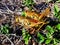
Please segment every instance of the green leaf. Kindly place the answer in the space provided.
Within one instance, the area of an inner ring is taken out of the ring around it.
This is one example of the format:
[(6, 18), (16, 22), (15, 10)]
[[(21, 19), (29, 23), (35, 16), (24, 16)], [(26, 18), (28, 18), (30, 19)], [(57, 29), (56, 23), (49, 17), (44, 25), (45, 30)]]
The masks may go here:
[(51, 41), (51, 39), (47, 39), (45, 42), (45, 44), (49, 44)]
[(57, 4), (54, 5), (55, 13), (59, 12), (59, 9)]
[(31, 38), (32, 37), (28, 34), (29, 33), (25, 31), (27, 30), (23, 29), (22, 32), (23, 40), (24, 40), (26, 45), (28, 45), (28, 43)]
[(57, 4), (55, 4), (54, 7), (54, 15), (57, 19), (58, 17), (58, 21), (60, 19), (60, 15), (59, 17), (60, 13), (60, 9), (59, 9)]
[(53, 45), (57, 45), (56, 39), (54, 37), (53, 42), (54, 42)]
[(27, 41), (26, 39), (25, 44), (28, 45), (28, 40)]
[(23, 10), (22, 15), (23, 16), (25, 17), (25, 12)]
[(49, 33), (49, 31), (46, 35), (47, 38), (52, 38), (52, 34)]
[(42, 39), (41, 38), (40, 43), (43, 43), (44, 41), (44, 39)]
[(60, 25), (59, 23), (56, 27), (59, 31), (60, 29)]
[(31, 11), (32, 7), (33, 3), (34, 5), (34, 1), (32, 0), (25, 0), (23, 1), (25, 6), (27, 6)]
[(43, 35), (41, 35), (38, 31), (37, 37), (40, 37), (41, 39), (44, 38)]
[(60, 19), (60, 15), (56, 18)]
[(1, 26), (0, 29), (2, 34), (5, 33), (3, 34), (8, 34), (9, 32), (8, 28), (9, 28), (7, 25), (5, 26)]
[(41, 35), (38, 31), (37, 36), (37, 38), (38, 36), (37, 41), (40, 43), (44, 42), (45, 39), (43, 35)]
[(45, 29), (50, 33), (53, 34), (54, 32), (54, 30), (51, 26), (47, 25)]

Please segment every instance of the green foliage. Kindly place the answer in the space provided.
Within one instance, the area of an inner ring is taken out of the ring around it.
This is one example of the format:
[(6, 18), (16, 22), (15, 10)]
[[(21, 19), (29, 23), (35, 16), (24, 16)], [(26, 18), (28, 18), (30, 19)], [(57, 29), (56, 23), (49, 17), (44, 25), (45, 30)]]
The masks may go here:
[[(50, 44), (51, 41), (53, 45), (57, 45), (58, 42), (60, 42), (60, 41), (53, 37), (55, 31), (56, 32), (56, 29), (57, 31), (60, 30), (60, 24), (58, 24), (56, 26), (52, 27), (51, 26), (47, 25), (46, 29), (48, 32), (46, 33), (46, 41), (45, 41), (45, 44)], [(56, 28), (53, 27), (56, 27)], [(58, 30), (57, 29), (58, 29)]]
[(28, 7), (29, 9), (33, 9), (32, 8), (31, 6), (34, 4), (33, 0), (23, 0), (24, 5)]
[(46, 28), (46, 29), (48, 32), (46, 34), (46, 39), (45, 44), (50, 44), (51, 40), (52, 41), (54, 30), (51, 26), (47, 25)]
[(38, 32), (37, 35), (38, 39), (37, 37), (37, 41), (40, 43), (43, 43), (45, 39), (43, 35)]
[(46, 30), (51, 34), (55, 33), (54, 32), (54, 30), (51, 26), (47, 25)]
[[(40, 43), (50, 44), (51, 40), (50, 37), (45, 37), (41, 34), (38, 32), (37, 35), (37, 41)], [(51, 34), (50, 33), (50, 35), (51, 35)], [(48, 34), (48, 36), (49, 36), (49, 35)]]
[(39, 33), (38, 31), (37, 36), (38, 37), (37, 40), (39, 43), (43, 43), (43, 42), (48, 45), (48, 43), (49, 45), (52, 40), (53, 40), (53, 36), (54, 30), (51, 26), (47, 25), (46, 29), (47, 33), (46, 31), (46, 37), (42, 36), (44, 35)]
[(59, 31), (60, 29), (60, 24), (59, 24), (57, 25), (56, 26), (56, 27)]
[[(60, 30), (60, 24), (59, 24), (57, 25), (56, 26), (56, 27), (58, 29), (53, 28), (54, 27), (52, 27), (48, 25), (47, 25), (45, 29), (47, 32), (46, 33), (46, 37), (45, 37), (42, 35), (38, 33), (38, 35), (37, 36), (41, 38), (43, 41), (41, 41), (48, 45), (49, 44), (51, 44), (51, 41), (53, 45), (55, 45), (59, 42), (60, 42), (60, 41), (57, 40), (57, 39), (53, 37), (54, 31), (55, 33), (57, 29), (59, 30)], [(45, 39), (45, 43), (44, 41)], [(39, 38), (39, 40), (40, 40), (40, 39)]]
[(28, 34), (29, 33), (25, 31), (27, 30), (23, 29), (22, 32), (23, 40), (24, 40), (26, 45), (28, 45), (28, 43), (31, 38), (32, 37)]
[(53, 39), (54, 45), (58, 44), (57, 43), (55, 39)]
[(51, 41), (51, 39), (46, 39), (45, 44), (49, 44)]
[(1, 26), (0, 29), (0, 33), (4, 34), (8, 34), (9, 32), (9, 28), (8, 30), (9, 26), (7, 25), (3, 26)]
[(54, 15), (60, 22), (60, 9), (59, 9), (57, 4), (55, 4), (54, 7)]
[(57, 3), (56, 5), (55, 3), (54, 8), (55, 13), (59, 12), (59, 9)]
[(28, 6), (33, 5), (34, 4), (33, 0), (23, 0), (25, 5)]
[(22, 12), (22, 16), (25, 16), (25, 12), (23, 10)]
[(46, 33), (46, 37), (48, 38), (52, 38), (52, 33), (51, 35), (48, 31), (48, 33)]

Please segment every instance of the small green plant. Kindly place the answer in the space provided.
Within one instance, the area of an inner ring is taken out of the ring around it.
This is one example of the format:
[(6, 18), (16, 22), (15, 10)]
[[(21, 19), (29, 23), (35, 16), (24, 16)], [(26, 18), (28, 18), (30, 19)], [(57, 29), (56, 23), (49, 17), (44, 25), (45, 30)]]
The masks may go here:
[(54, 8), (54, 9), (55, 14), (56, 16), (59, 11), (58, 5), (56, 4), (55, 3)]
[(23, 40), (24, 40), (26, 45), (28, 45), (28, 43), (31, 38), (32, 37), (28, 34), (29, 33), (25, 31), (27, 30), (23, 29), (22, 32)]
[(60, 22), (60, 9), (59, 9), (57, 4), (55, 4), (54, 7), (54, 15)]
[[(56, 31), (57, 31), (60, 30), (60, 24), (55, 25), (57, 26), (52, 27), (48, 25), (47, 25), (46, 29), (48, 32), (46, 34), (46, 38), (47, 36), (45, 44), (50, 44), (51, 41), (53, 45), (57, 45), (58, 42), (60, 42), (59, 40), (56, 40), (58, 39), (53, 37), (53, 36)], [(55, 29), (55, 27), (56, 27), (56, 28)], [(57, 30), (57, 29), (58, 29), (58, 30)]]
[(37, 33), (37, 42), (41, 43), (42, 44), (43, 43), (47, 45), (50, 44), (56, 45), (60, 42), (56, 37), (55, 39), (54, 34), (57, 30), (57, 32), (60, 31), (60, 24), (56, 24), (58, 25), (52, 27), (49, 25), (45, 26), (47, 27), (45, 28), (46, 32), (45, 36), (42, 34), (38, 32)]
[(44, 43), (48, 45), (48, 43), (49, 45), (51, 41), (50, 37), (52, 36), (49, 34), (47, 34), (45, 38), (42, 34), (41, 35), (38, 31), (37, 36), (37, 42), (41, 43), (40, 44)]
[(43, 35), (38, 32), (37, 35), (37, 40), (39, 43), (43, 43), (45, 39)]
[(46, 39), (45, 44), (50, 44), (51, 41), (53, 41), (53, 34), (55, 30), (51, 27), (52, 26), (47, 25), (46, 29), (48, 32), (46, 34)]
[(23, 0), (24, 5), (28, 7), (30, 9), (32, 9), (32, 4), (33, 6), (34, 2), (33, 0)]
[(4, 26), (3, 24), (0, 28), (0, 34), (8, 34), (9, 32), (9, 28), (8, 30), (9, 26), (7, 25)]
[(57, 25), (56, 26), (56, 27), (59, 31), (60, 29), (60, 24), (59, 24)]
[(47, 25), (46, 30), (51, 34), (55, 33), (54, 32), (54, 30), (51, 26)]
[(25, 16), (25, 12), (23, 10), (22, 12), (22, 16)]

